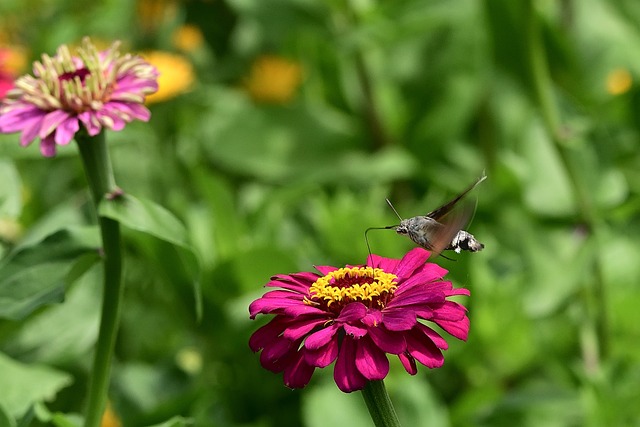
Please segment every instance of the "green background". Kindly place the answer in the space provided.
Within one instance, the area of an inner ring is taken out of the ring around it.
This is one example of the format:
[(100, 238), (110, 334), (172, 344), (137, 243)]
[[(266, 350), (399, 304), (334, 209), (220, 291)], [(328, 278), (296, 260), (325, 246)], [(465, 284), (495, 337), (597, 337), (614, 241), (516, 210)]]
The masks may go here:
[[(187, 236), (199, 258), (204, 317), (197, 321), (192, 283), (197, 275), (174, 246), (138, 231), (125, 232), (125, 304), (110, 393), (112, 405), (126, 427), (152, 425), (181, 414), (200, 426), (284, 427), (293, 426), (371, 426), (360, 394), (342, 395), (333, 383), (331, 368), (316, 372), (308, 388), (292, 391), (282, 385), (282, 377), (263, 370), (247, 344), (249, 335), (267, 320), (249, 321), (247, 307), (273, 274), (312, 270), (312, 265), (360, 264), (367, 258), (364, 229), (398, 222), (384, 200), (389, 197), (403, 217), (425, 214), (487, 172), (488, 179), (472, 193), (478, 205), (469, 230), (487, 246), (483, 252), (437, 259), (457, 286), (469, 287), (472, 297), (460, 299), (468, 308), (472, 327), (466, 344), (450, 338), (443, 368), (408, 376), (394, 357), (386, 384), (404, 426), (640, 426), (639, 232), (640, 190), (640, 87), (640, 3), (635, 0), (461, 0), (403, 1), (221, 0), (148, 3), (172, 9), (144, 25), (136, 2), (117, 0), (91, 2), (80, 8), (75, 0), (3, 0), (0, 6), (0, 27), (30, 50), (33, 59), (87, 35), (105, 40), (121, 39), (134, 49), (172, 50), (171, 33), (185, 22), (201, 27), (206, 45), (189, 54), (198, 78), (190, 92), (151, 107), (152, 120), (107, 133), (117, 182), (126, 192), (162, 204), (185, 224)], [(101, 271), (90, 254), (97, 244), (85, 227), (92, 224), (91, 204), (76, 149), (72, 143), (52, 159), (41, 158), (36, 145), (19, 148), (17, 134), (0, 136), (0, 218), (18, 222), (24, 231), (20, 239), (0, 236), (0, 255), (29, 268), (12, 283), (6, 268), (0, 270), (0, 425), (13, 425), (27, 413), (38, 426), (38, 413), (81, 413), (98, 321)], [(242, 87), (253, 61), (264, 53), (288, 58), (302, 66), (303, 80), (290, 103), (256, 103)], [(390, 230), (369, 233), (373, 253), (399, 259), (413, 244)], [(622, 94), (607, 92), (607, 78), (617, 69), (625, 69), (634, 81)]]

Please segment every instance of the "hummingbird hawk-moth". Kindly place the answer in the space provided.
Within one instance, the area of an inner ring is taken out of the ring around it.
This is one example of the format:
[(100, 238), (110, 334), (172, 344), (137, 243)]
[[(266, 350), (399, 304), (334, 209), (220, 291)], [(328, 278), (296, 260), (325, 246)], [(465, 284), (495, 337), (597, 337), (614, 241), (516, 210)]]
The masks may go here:
[(400, 216), (388, 199), (386, 200), (400, 220), (400, 224), (384, 227), (382, 229), (394, 229), (398, 234), (405, 235), (419, 246), (429, 250), (433, 256), (438, 256), (443, 250), (452, 250), (458, 254), (462, 251), (477, 252), (483, 249), (484, 245), (477, 240), (473, 235), (463, 229), (467, 224), (473, 211), (469, 209), (454, 211), (454, 207), (462, 198), (479, 184), (487, 178), (484, 173), (480, 178), (450, 201), (425, 215), (404, 219)]

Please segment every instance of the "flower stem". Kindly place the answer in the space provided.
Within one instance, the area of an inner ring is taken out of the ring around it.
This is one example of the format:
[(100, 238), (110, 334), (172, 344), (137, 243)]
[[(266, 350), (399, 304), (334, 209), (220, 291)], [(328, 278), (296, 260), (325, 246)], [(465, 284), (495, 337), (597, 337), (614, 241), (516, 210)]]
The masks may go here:
[(369, 381), (362, 391), (363, 396), (372, 419), (376, 427), (400, 427), (400, 424), (391, 401), (388, 395), (383, 380), (378, 381)]
[[(601, 222), (596, 208), (590, 196), (591, 192), (580, 173), (580, 167), (573, 162), (569, 151), (565, 143), (565, 138), (561, 121), (561, 117), (551, 91), (551, 82), (546, 59), (539, 29), (538, 17), (535, 12), (533, 0), (526, 0), (526, 31), (530, 71), (533, 84), (534, 95), (542, 116), (545, 126), (567, 174), (575, 195), (576, 201), (582, 220), (590, 233), (590, 238), (596, 241), (596, 248), (602, 247), (597, 243), (600, 239), (600, 226)], [(594, 273), (594, 282), (591, 289), (586, 289), (585, 297), (588, 315), (593, 319), (585, 323), (585, 328), (595, 328), (595, 334), (597, 338), (597, 345), (583, 345), (583, 349), (591, 349), (583, 352), (583, 358), (588, 371), (593, 372), (598, 370), (600, 357), (606, 357), (609, 346), (608, 326), (606, 304), (605, 282), (602, 263), (600, 257), (596, 254), (593, 265)], [(594, 336), (588, 331), (583, 331), (582, 336)]]
[[(98, 340), (95, 349), (94, 364), (89, 383), (89, 391), (85, 422), (85, 427), (99, 427), (107, 400), (111, 364), (119, 322), (123, 292), (123, 287), (121, 278), (122, 264), (120, 230), (118, 221), (98, 216), (98, 220), (101, 232), (104, 268), (103, 296), (101, 318)], [(76, 137), (86, 176), (97, 213), (97, 208), (104, 195), (112, 191), (116, 188), (105, 139), (104, 132), (94, 137), (78, 134)]]

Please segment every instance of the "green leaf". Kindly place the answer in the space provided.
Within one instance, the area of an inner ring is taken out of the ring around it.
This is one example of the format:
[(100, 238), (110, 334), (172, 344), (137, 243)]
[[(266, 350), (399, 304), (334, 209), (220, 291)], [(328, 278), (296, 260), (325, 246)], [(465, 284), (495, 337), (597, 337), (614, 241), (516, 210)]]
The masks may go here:
[(15, 167), (11, 162), (5, 161), (0, 161), (0, 181), (2, 184), (0, 187), (0, 219), (4, 217), (15, 218), (20, 214), (22, 207), (21, 182), (17, 171)]
[[(37, 403), (29, 410), (31, 416), (35, 415), (39, 421), (47, 425), (52, 425), (58, 427), (80, 427), (83, 423), (83, 419), (80, 414), (72, 413), (51, 412), (43, 403)], [(26, 427), (31, 425), (31, 421), (23, 425)]]
[(187, 233), (185, 228), (181, 222), (170, 212), (164, 208), (149, 200), (139, 199), (127, 194), (110, 199), (103, 199), (100, 204), (99, 209), (99, 215), (118, 221), (123, 225), (131, 229), (155, 236), (160, 239), (181, 247), (191, 250), (191, 248), (187, 241)]
[(14, 418), (9, 415), (3, 406), (1, 402), (0, 403), (0, 426), (7, 427), (14, 427), (16, 424)]
[(10, 414), (15, 417), (20, 416), (28, 410), (31, 405), (37, 402), (53, 399), (57, 392), (72, 383), (72, 377), (68, 374), (43, 365), (27, 365), (9, 358), (4, 353), (0, 353), (0, 389), (0, 405)]
[(100, 215), (117, 221), (127, 228), (145, 233), (172, 244), (181, 249), (180, 254), (180, 260), (193, 275), (194, 293), (196, 301), (197, 318), (201, 318), (202, 303), (201, 291), (199, 282), (200, 270), (199, 260), (193, 248), (188, 242), (187, 231), (183, 224), (168, 210), (150, 200), (141, 199), (125, 194), (110, 199), (106, 198), (101, 201), (98, 211)]
[[(66, 287), (98, 260), (99, 236), (95, 227), (75, 227), (57, 231), (38, 242), (32, 242), (28, 245), (18, 247), (0, 263), (0, 317), (16, 320), (22, 319), (43, 305), (62, 302)], [(88, 254), (93, 256), (81, 257)]]
[(153, 425), (154, 426), (147, 426), (150, 427), (184, 427), (193, 425), (193, 421), (191, 419), (178, 416), (176, 416), (162, 423)]
[(12, 334), (10, 342), (3, 347), (11, 354), (29, 354), (29, 359), (55, 366), (66, 366), (74, 361), (82, 360), (95, 344), (99, 327), (102, 278), (102, 266), (95, 266), (90, 271), (83, 275), (73, 287), (66, 292), (64, 304), (54, 306), (33, 315), (23, 321), (19, 330), (16, 334)]

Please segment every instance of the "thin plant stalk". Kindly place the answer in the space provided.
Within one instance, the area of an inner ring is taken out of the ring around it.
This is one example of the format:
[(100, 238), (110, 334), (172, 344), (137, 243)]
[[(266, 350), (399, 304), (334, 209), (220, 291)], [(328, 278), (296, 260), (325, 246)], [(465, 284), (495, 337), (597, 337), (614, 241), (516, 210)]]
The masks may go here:
[(95, 349), (94, 363), (89, 382), (89, 389), (85, 420), (85, 427), (99, 427), (106, 406), (110, 374), (123, 297), (121, 241), (119, 223), (111, 219), (99, 216), (97, 212), (98, 206), (104, 196), (116, 190), (114, 179), (105, 139), (104, 131), (93, 138), (85, 134), (78, 134), (76, 137), (84, 168), (98, 218), (102, 241), (102, 256), (104, 268), (103, 294), (100, 325), (98, 339)]
[[(565, 143), (565, 138), (561, 122), (561, 116), (552, 93), (552, 85), (539, 27), (538, 17), (536, 13), (533, 0), (526, 0), (526, 32), (530, 71), (533, 84), (534, 95), (539, 108), (547, 131), (551, 138), (554, 147), (568, 176), (583, 221), (590, 233), (589, 238), (596, 240), (596, 248), (601, 247), (597, 243), (600, 233), (600, 222), (599, 215), (590, 195), (590, 190), (580, 175), (578, 167), (572, 160)], [(596, 254), (593, 266), (594, 270), (592, 287), (586, 289), (585, 300), (591, 318), (584, 326), (588, 328), (595, 328), (595, 334), (583, 331), (582, 336), (597, 336), (597, 346), (583, 341), (583, 355), (587, 371), (594, 373), (599, 369), (601, 357), (607, 358), (606, 352), (609, 347), (608, 327), (606, 303), (605, 282), (601, 258)]]

